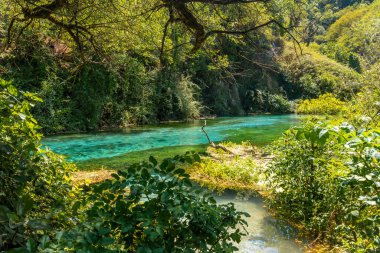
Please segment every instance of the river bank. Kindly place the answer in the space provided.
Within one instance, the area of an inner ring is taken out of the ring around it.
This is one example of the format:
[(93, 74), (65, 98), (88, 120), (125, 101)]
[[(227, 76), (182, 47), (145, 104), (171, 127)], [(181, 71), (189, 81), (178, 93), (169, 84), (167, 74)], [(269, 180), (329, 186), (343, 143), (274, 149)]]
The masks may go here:
[[(249, 143), (245, 142), (240, 145), (229, 143), (221, 143), (234, 154), (222, 152), (213, 148), (207, 148), (207, 153), (202, 156), (201, 161), (186, 166), (183, 164), (182, 166), (190, 176), (191, 180), (199, 184), (203, 187), (214, 191), (216, 201), (220, 204), (224, 204), (232, 202), (239, 211), (246, 212), (251, 216), (246, 219), (248, 225), (246, 233), (242, 241), (238, 246), (240, 252), (244, 253), (257, 252), (290, 252), (297, 253), (303, 252), (302, 246), (295, 240), (297, 231), (289, 226), (285, 223), (275, 219), (272, 215), (265, 207), (262, 197), (258, 194), (253, 194), (257, 188), (257, 185), (249, 185), (254, 177), (256, 168), (251, 166), (254, 160), (256, 165), (263, 166), (270, 161), (271, 157), (261, 153), (258, 148)], [(116, 171), (103, 169), (94, 171), (79, 171), (73, 174), (74, 183), (78, 185), (98, 183), (107, 179), (112, 179), (111, 174)], [(219, 172), (227, 176), (231, 176), (231, 180), (227, 180), (224, 184), (220, 183), (227, 178), (223, 176), (218, 176), (200, 168), (201, 166), (213, 166), (218, 162), (223, 162), (224, 170), (215, 166), (214, 170)], [(242, 174), (241, 178), (232, 175), (235, 170)], [(214, 187), (219, 183), (221, 187)], [(216, 162), (211, 165), (210, 161)]]
[[(249, 233), (242, 245), (242, 252), (269, 252), (267, 250), (273, 250), (271, 252), (308, 252), (312, 253), (329, 252), (340, 252), (337, 250), (333, 251), (330, 246), (320, 244), (316, 242), (307, 243), (302, 236), (302, 228), (296, 224), (289, 225), (288, 221), (276, 220), (276, 210), (268, 209), (265, 204), (265, 200), (271, 196), (266, 185), (264, 171), (266, 166), (274, 157), (264, 150), (256, 147), (247, 141), (238, 145), (233, 143), (221, 143), (233, 153), (229, 153), (209, 147), (207, 149), (207, 155), (202, 156), (201, 162), (197, 162), (184, 167), (186, 171), (190, 176), (191, 180), (216, 193), (216, 199), (222, 203), (229, 201), (235, 203), (240, 211), (248, 211), (254, 218), (249, 218), (248, 223), (250, 224)], [(85, 184), (97, 183), (110, 178), (114, 170), (101, 169), (93, 171), (79, 171), (73, 174), (74, 183), (78, 185)]]

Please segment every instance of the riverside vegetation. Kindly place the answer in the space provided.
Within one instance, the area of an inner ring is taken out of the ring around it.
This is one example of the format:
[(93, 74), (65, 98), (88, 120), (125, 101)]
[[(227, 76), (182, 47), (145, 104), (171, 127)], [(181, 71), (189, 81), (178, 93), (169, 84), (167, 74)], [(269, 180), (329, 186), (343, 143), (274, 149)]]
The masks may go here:
[(195, 153), (164, 160), (160, 165), (152, 156), (147, 162), (130, 166), (127, 170), (111, 174), (114, 180), (107, 180), (94, 186), (75, 188), (70, 182), (69, 174), (73, 169), (73, 165), (64, 162), (63, 158), (51, 153), (41, 150), (39, 142), (41, 135), (36, 132), (37, 125), (29, 110), (38, 99), (29, 93), (20, 93), (9, 83), (1, 81), (1, 96), (0, 109), (2, 113), (1, 119), (1, 165), (0, 246), (2, 251), (13, 252), (172, 252), (216, 251), (231, 252), (237, 249), (232, 242), (238, 242), (244, 233), (241, 227), (245, 225), (243, 218), (247, 214), (236, 211), (232, 204), (217, 205), (214, 199), (202, 190), (194, 186), (183, 169), (177, 167), (178, 163), (190, 162), (200, 158)]
[[(293, 1), (283, 0), (261, 1), (118, 1), (82, 1), (66, 0), (16, 1), (6, 0), (0, 2), (0, 85), (0, 252), (233, 252), (244, 233), (244, 213), (237, 211), (232, 204), (218, 205), (212, 197), (198, 188), (193, 181), (205, 184), (219, 191), (229, 188), (260, 191), (274, 215), (297, 227), (312, 245), (325, 245), (320, 251), (363, 252), (379, 252), (380, 246), (380, 125), (380, 1)], [(261, 151), (247, 143), (237, 146), (225, 144), (237, 154), (229, 155), (209, 150), (209, 156), (201, 159), (198, 154), (190, 153), (166, 159), (159, 163), (152, 157), (111, 174), (107, 180), (90, 185), (72, 184), (70, 174), (77, 168), (62, 157), (41, 148), (42, 134), (86, 131), (171, 120), (184, 120), (210, 115), (239, 115), (251, 113), (287, 113), (292, 111), (311, 115), (302, 125), (286, 131), (282, 137)]]

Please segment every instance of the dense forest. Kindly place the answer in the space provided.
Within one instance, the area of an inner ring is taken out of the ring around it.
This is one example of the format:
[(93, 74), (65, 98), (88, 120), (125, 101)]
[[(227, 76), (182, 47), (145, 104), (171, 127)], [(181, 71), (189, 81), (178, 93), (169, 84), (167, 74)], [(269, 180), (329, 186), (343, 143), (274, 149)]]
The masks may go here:
[[(380, 127), (380, 1), (342, 0), (293, 1), (289, 0), (132, 0), (2, 0), (0, 6), (0, 252), (233, 252), (244, 234), (245, 214), (236, 210), (232, 204), (218, 205), (211, 195), (201, 193), (194, 181), (207, 185), (250, 188), (256, 191), (258, 182), (266, 181), (260, 189), (268, 206), (277, 217), (298, 228), (311, 244), (309, 252), (379, 252), (380, 248)], [(273, 154), (273, 160), (261, 169), (256, 160), (236, 160), (234, 167), (191, 152), (158, 162), (154, 157), (112, 174), (112, 178), (96, 184), (79, 186), (72, 183), (70, 175), (76, 166), (41, 146), (42, 133), (46, 135), (95, 131), (172, 121), (183, 121), (218, 116), (235, 116), (265, 113), (278, 114), (297, 113), (311, 115), (302, 125), (285, 132), (282, 137), (260, 152)], [(218, 168), (227, 176), (213, 175), (209, 167)]]

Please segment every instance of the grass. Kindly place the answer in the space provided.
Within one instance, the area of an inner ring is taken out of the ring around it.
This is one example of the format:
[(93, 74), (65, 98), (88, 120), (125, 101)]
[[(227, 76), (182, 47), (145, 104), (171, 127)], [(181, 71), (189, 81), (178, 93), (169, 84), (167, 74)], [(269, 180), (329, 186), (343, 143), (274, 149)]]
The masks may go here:
[(207, 150), (208, 156), (202, 158), (201, 163), (195, 163), (187, 168), (187, 171), (190, 175), (193, 181), (194, 181), (213, 190), (221, 192), (227, 189), (242, 191), (258, 191), (262, 190), (263, 179), (262, 170), (266, 163), (266, 161), (259, 150), (248, 142), (243, 142), (242, 144), (222, 143), (227, 149), (233, 152), (233, 154), (226, 153), (225, 151), (209, 147)]

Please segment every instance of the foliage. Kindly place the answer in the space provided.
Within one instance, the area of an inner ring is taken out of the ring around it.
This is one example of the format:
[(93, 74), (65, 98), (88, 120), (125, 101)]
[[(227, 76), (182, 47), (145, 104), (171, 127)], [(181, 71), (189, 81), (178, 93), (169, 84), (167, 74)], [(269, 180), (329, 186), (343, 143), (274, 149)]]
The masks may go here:
[(298, 103), (296, 107), (296, 112), (302, 114), (310, 114), (321, 115), (326, 114), (331, 115), (335, 115), (341, 112), (345, 108), (346, 104), (346, 103), (341, 101), (338, 99), (333, 95), (329, 93), (320, 96), (316, 99), (309, 99), (303, 100)]
[(254, 91), (250, 90), (246, 92), (243, 102), (243, 107), (247, 112), (252, 113), (259, 112), (288, 113), (292, 112), (292, 105), (283, 95), (275, 94), (271, 94), (270, 92), (266, 92), (259, 90)]
[(195, 187), (183, 169), (175, 167), (180, 163), (199, 161), (199, 155), (192, 153), (165, 160), (160, 164), (152, 157), (146, 162), (134, 164), (126, 170), (112, 175), (114, 180), (108, 180), (97, 185), (86, 187), (76, 192), (70, 184), (69, 173), (74, 167), (65, 162), (63, 158), (40, 148), (40, 136), (36, 120), (32, 117), (30, 110), (39, 99), (32, 93), (20, 92), (8, 82), (1, 80), (0, 121), (0, 156), (1, 160), (0, 181), (0, 250), (12, 252), (49, 252), (54, 251), (77, 252), (200, 252), (218, 251), (231, 252), (237, 250), (234, 244), (239, 242), (244, 232), (245, 221), (243, 219), (247, 214), (236, 211), (233, 204), (217, 205), (213, 197), (202, 189)]
[(283, 53), (277, 58), (280, 64), (286, 79), (289, 83), (289, 87), (285, 87), (288, 96), (292, 98), (314, 98), (325, 93), (332, 93), (341, 98), (349, 98), (359, 90), (362, 78), (356, 71), (332, 60), (325, 56), (320, 54), (315, 50), (310, 47), (306, 48), (303, 48), (303, 54), (299, 56), (289, 44), (287, 44)]
[[(282, 24), (289, 24), (294, 3), (288, 0), (274, 1), (268, 4), (256, 3), (233, 3), (225, 5), (213, 4), (209, 1), (174, 5), (161, 0), (147, 1), (76, 1), (47, 0), (38, 2), (5, 0), (0, 7), (0, 15), (4, 18), (0, 25), (0, 45), (4, 49), (0, 56), (0, 72), (8, 79), (12, 79), (18, 88), (37, 93), (45, 101), (32, 110), (41, 125), (43, 132), (48, 134), (98, 130), (106, 128), (123, 127), (134, 124), (147, 124), (170, 120), (184, 120), (196, 118), (202, 114), (237, 115), (253, 112), (268, 112), (281, 113), (289, 111), (289, 105), (280, 90), (278, 77), (273, 74), (276, 67), (271, 53), (281, 41), (282, 30), (269, 20), (275, 19)], [(244, 110), (251, 107), (248, 100), (246, 107), (244, 100), (245, 92), (257, 90), (268, 90), (268, 102), (263, 110)], [(243, 31), (268, 22), (268, 26), (255, 29), (245, 35), (219, 34), (219, 30)], [(198, 32), (202, 30), (211, 32), (201, 43), (202, 47), (192, 54), (188, 53), (197, 46)], [(184, 9), (199, 22), (199, 26), (190, 28), (185, 15), (181, 14)]]
[(379, 61), (380, 57), (379, 38), (379, 30), (380, 24), (379, 20), (380, 16), (380, 1), (376, 0), (372, 4), (359, 6), (359, 8), (355, 8), (347, 12), (329, 28), (326, 34), (326, 39), (332, 43), (336, 44), (340, 47), (344, 47), (348, 49), (356, 55), (359, 55), (367, 69), (373, 64)]
[(273, 193), (270, 205), (277, 210), (279, 216), (284, 217), (301, 226), (310, 237), (340, 244), (351, 250), (365, 250), (362, 252), (376, 252), (379, 246), (379, 198), (378, 194), (379, 178), (379, 129), (367, 130), (357, 130), (352, 126), (346, 123), (339, 126), (320, 124), (311, 124), (287, 131), (273, 149), (276, 153), (276, 158), (267, 171), (268, 180)]
[(194, 187), (184, 170), (176, 167), (177, 163), (199, 159), (198, 155), (188, 153), (187, 155), (164, 160), (160, 165), (152, 156), (148, 162), (144, 162), (130, 166), (127, 170), (118, 172), (112, 175), (114, 179), (105, 181), (88, 189), (74, 205), (83, 215), (78, 214), (80, 218), (74, 228), (58, 233), (56, 237), (41, 247), (46, 250), (64, 250), (68, 252), (75, 252), (78, 248), (85, 252), (211, 252), (232, 252), (237, 250), (233, 242), (239, 242), (246, 224), (243, 219), (247, 214), (235, 211), (233, 204), (217, 205), (214, 199), (202, 189)]
[(0, 79), (0, 162), (0, 251), (9, 250), (24, 245), (31, 240), (38, 238), (41, 231), (63, 227), (69, 222), (64, 220), (64, 207), (70, 194), (71, 187), (68, 175), (73, 169), (73, 165), (64, 162), (63, 158), (40, 148), (41, 134), (38, 133), (38, 124), (29, 111), (40, 99), (31, 93), (18, 91), (11, 83)]
[(181, 77), (180, 81), (179, 82), (176, 86), (175, 95), (177, 98), (178, 108), (180, 111), (182, 115), (180, 118), (193, 119), (199, 118), (201, 113), (200, 112), (202, 108), (201, 107), (201, 103), (196, 100), (195, 97), (195, 92), (200, 89), (197, 85), (192, 82), (191, 81), (189, 77)]
[(360, 73), (362, 72), (362, 69), (360, 61), (360, 57), (357, 53), (353, 52), (348, 48), (344, 46), (334, 43), (328, 42), (330, 43), (323, 44), (321, 45), (319, 50), (325, 55), (332, 59), (333, 59), (344, 64)]

